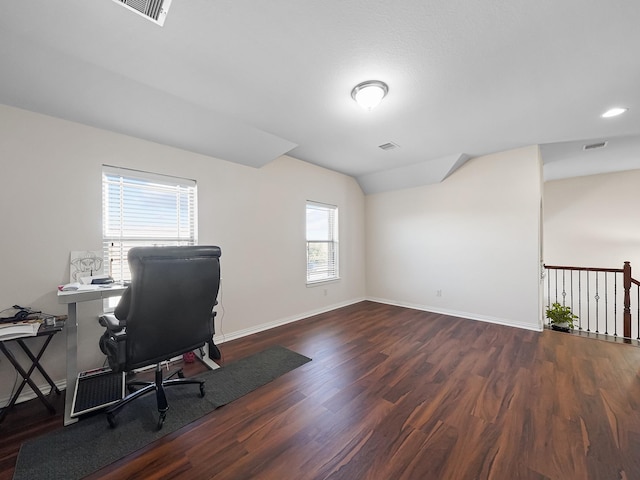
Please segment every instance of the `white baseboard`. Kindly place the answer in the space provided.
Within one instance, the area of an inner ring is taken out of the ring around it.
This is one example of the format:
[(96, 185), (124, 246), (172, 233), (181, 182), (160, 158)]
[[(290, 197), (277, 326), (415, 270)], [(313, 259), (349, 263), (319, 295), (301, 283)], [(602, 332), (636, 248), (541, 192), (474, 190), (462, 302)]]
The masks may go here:
[[(490, 323), (536, 331), (540, 332), (544, 328), (499, 318), (446, 309), (425, 305), (415, 304), (374, 297), (363, 297), (344, 302), (327, 306), (322, 308), (265, 323), (246, 329), (227, 334), (223, 332), (214, 336), (214, 343), (220, 344), (277, 327), (291, 323), (367, 300), (380, 303), (457, 317)], [(18, 400), (18, 403), (36, 398), (36, 395), (30, 390), (21, 394)], [(55, 383), (61, 391), (66, 387), (66, 381), (62, 380)], [(5, 405), (9, 402), (9, 397), (0, 400), (0, 405)], [(48, 391), (48, 384), (39, 386), (44, 392)]]
[[(307, 318), (316, 315), (327, 312), (350, 305), (366, 300), (365, 298), (357, 298), (349, 301), (331, 305), (323, 308), (266, 323), (250, 328), (228, 334), (221, 333), (214, 336), (214, 343), (219, 344), (273, 328)], [(17, 403), (21, 403), (38, 397), (33, 391), (26, 385), (25, 389), (18, 398)], [(66, 388), (66, 378), (65, 379), (55, 382), (56, 386), (62, 391)], [(207, 358), (203, 360), (212, 369), (219, 368), (217, 364)], [(4, 398), (0, 398), (0, 408), (8, 404), (10, 400), (10, 395)], [(50, 388), (48, 384), (37, 385), (46, 395)], [(205, 347), (205, 357), (207, 352)], [(149, 368), (156, 368), (152, 366)]]
[(447, 315), (466, 319), (479, 321), (507, 326), (540, 332), (543, 332), (543, 327), (500, 318), (469, 313), (424, 305), (396, 301), (374, 297), (368, 297), (367, 300), (380, 303), (434, 313)]
[[(37, 396), (27, 384), (16, 401), (16, 404), (37, 398)], [(41, 391), (47, 397), (52, 387), (46, 382), (37, 386)], [(65, 379), (54, 382), (57, 387), (61, 392), (60, 395), (65, 396), (63, 391), (66, 387), (66, 379)], [(0, 398), (0, 408), (6, 407), (11, 398), (11, 393), (10, 396)], [(22, 378), (19, 375), (17, 379), (18, 384), (16, 387), (22, 382)], [(56, 395), (53, 391), (52, 396)], [(44, 404), (42, 408), (46, 408)]]
[(293, 316), (258, 325), (257, 326), (227, 334), (223, 332), (219, 334), (214, 335), (214, 343), (219, 344), (257, 333), (290, 323), (305, 319), (313, 316), (331, 311), (367, 300), (363, 297), (332, 305), (315, 310), (306, 312)]

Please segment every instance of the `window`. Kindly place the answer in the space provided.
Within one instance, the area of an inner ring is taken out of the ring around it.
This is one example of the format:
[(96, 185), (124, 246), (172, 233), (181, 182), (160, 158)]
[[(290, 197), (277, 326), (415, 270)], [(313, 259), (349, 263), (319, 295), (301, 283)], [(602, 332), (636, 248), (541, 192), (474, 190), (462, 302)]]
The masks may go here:
[(334, 206), (312, 202), (306, 202), (306, 229), (307, 251), (307, 283), (313, 283), (338, 279), (338, 208)]
[(107, 166), (103, 166), (102, 182), (103, 186), (103, 251), (105, 271), (117, 281), (131, 281), (127, 258), (129, 249), (136, 246), (171, 245), (195, 245), (197, 240), (196, 215), (196, 181)]

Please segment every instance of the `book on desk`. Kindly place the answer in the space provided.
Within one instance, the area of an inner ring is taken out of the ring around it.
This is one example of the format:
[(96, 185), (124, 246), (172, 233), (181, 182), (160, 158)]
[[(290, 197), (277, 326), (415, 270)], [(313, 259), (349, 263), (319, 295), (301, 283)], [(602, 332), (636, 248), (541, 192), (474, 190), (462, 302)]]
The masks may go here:
[[(0, 341), (7, 341), (19, 338), (23, 338), (37, 336), (41, 327), (43, 328), (56, 326), (62, 321), (62, 326), (67, 317), (66, 315), (58, 316), (51, 315), (51, 316), (44, 317), (36, 315), (31, 315), (23, 320), (10, 322), (4, 322), (0, 323)], [(51, 326), (46, 323), (47, 319), (51, 321)]]
[(36, 336), (43, 321), (44, 320), (35, 318), (37, 319), (31, 319), (8, 323), (0, 323), (0, 341), (5, 341), (23, 337)]

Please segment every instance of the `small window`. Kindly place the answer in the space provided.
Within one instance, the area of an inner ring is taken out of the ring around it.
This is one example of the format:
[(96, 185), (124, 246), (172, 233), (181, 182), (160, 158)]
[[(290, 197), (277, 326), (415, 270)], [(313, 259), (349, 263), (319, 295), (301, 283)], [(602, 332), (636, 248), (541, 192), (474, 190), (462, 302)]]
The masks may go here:
[[(111, 275), (115, 281), (130, 281), (131, 277), (127, 259), (128, 249), (137, 246), (172, 245), (193, 245), (197, 243), (196, 212), (196, 181), (107, 166), (103, 166), (102, 184), (103, 188), (103, 255), (105, 267), (105, 273)], [(117, 299), (111, 299), (109, 306), (117, 304)]]
[(306, 232), (307, 254), (307, 283), (313, 283), (339, 279), (338, 260), (338, 208), (334, 206), (312, 202), (306, 202)]

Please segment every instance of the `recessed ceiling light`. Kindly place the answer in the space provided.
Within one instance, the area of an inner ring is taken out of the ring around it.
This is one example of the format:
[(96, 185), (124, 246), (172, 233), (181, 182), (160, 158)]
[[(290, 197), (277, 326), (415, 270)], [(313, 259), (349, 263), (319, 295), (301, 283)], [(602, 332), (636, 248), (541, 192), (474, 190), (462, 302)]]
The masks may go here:
[(602, 115), (603, 118), (608, 118), (617, 116), (622, 114), (628, 111), (628, 108), (619, 107), (615, 107), (610, 109), (604, 113)]
[(360, 83), (353, 88), (351, 94), (352, 98), (363, 108), (369, 111), (376, 107), (388, 93), (388, 87), (386, 83), (376, 80), (371, 80)]

